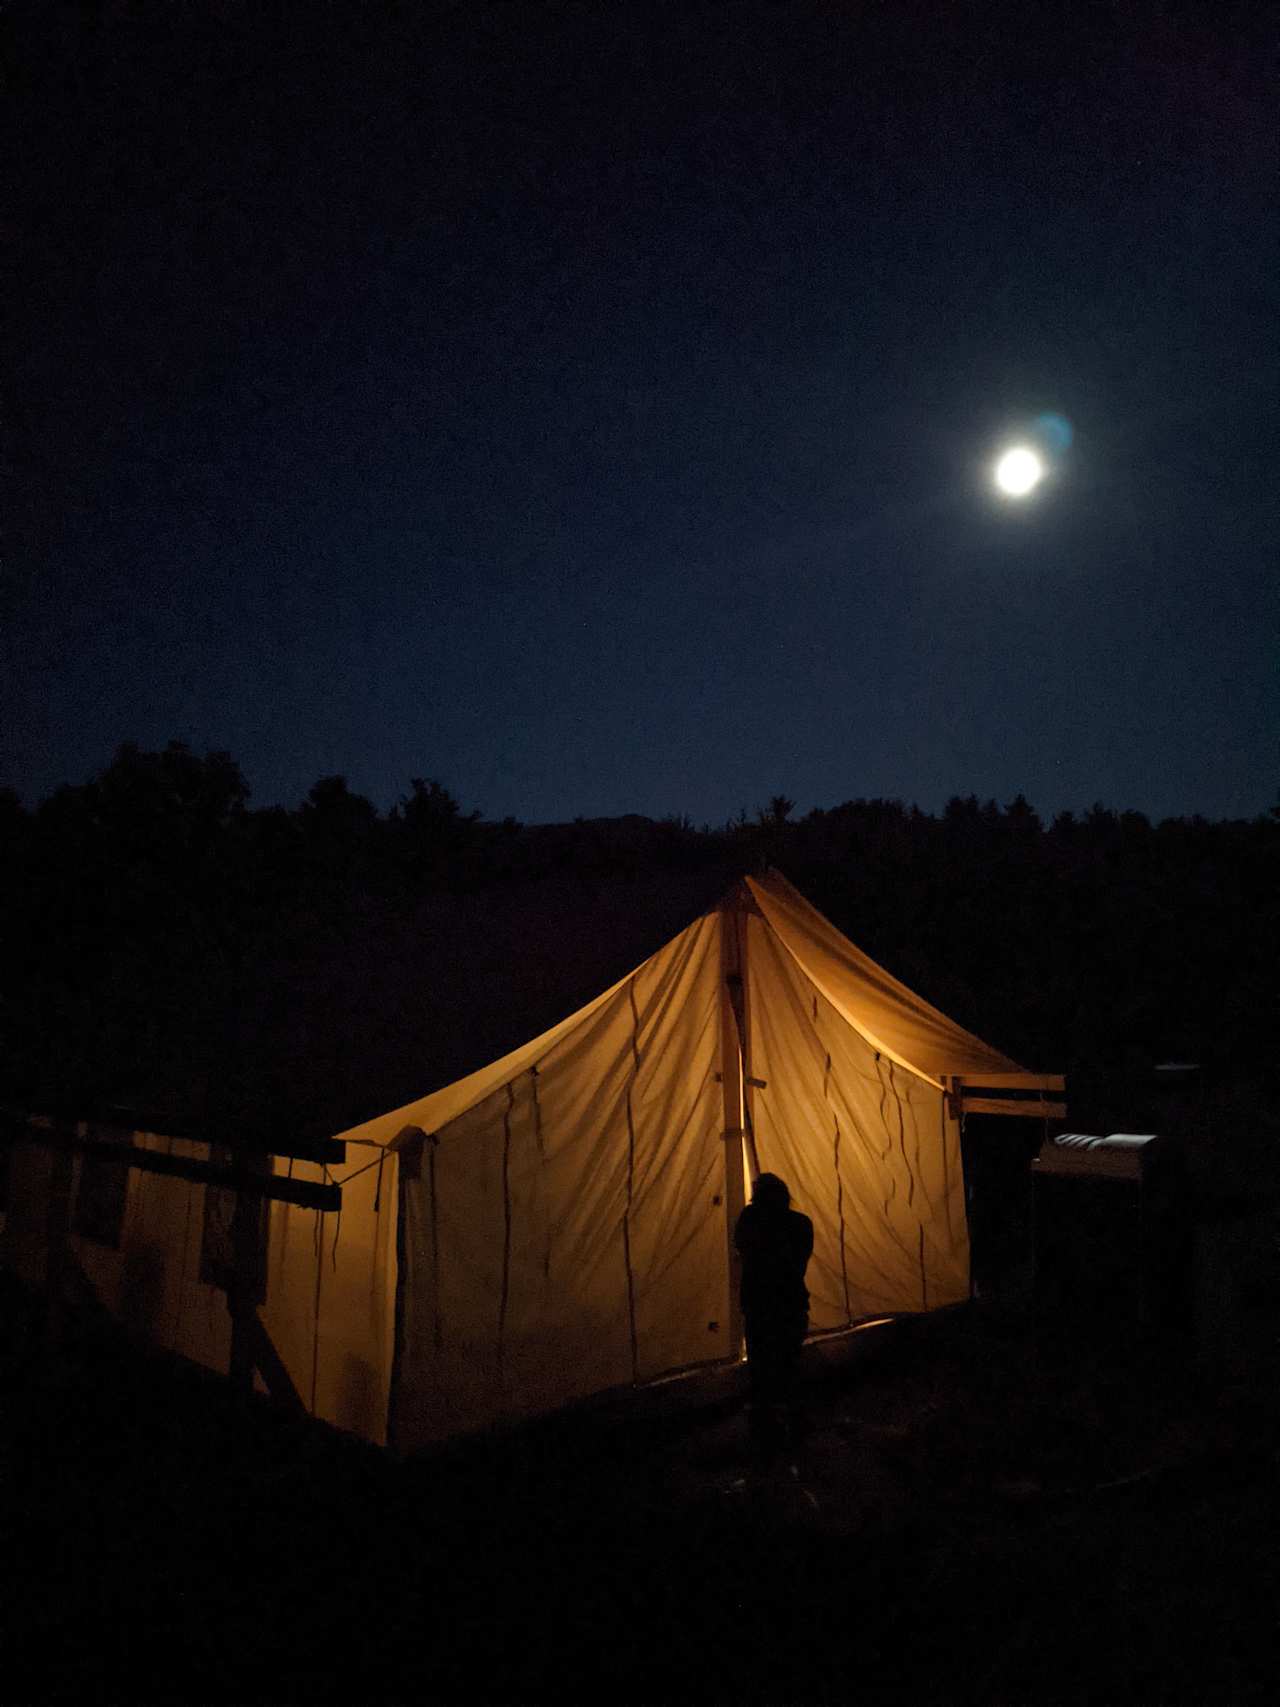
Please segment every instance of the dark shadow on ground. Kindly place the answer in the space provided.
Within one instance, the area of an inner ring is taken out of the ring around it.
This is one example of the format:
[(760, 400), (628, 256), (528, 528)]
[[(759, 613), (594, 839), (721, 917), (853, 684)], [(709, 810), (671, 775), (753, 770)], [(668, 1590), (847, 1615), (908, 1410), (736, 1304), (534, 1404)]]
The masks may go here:
[(752, 1468), (737, 1398), (582, 1412), (400, 1464), (351, 1437), (233, 1398), (223, 1383), (78, 1321), (56, 1362), (41, 1353), (29, 1299), (4, 1286), (3, 1525), (13, 1584), (4, 1604), (8, 1699), (80, 1702), (718, 1701), (749, 1702), (1243, 1702), (1272, 1697), (1277, 1679), (1275, 1370), (1262, 1365), (1233, 1386), (1139, 1368), (1100, 1370), (1049, 1354), (1024, 1321), (969, 1309), (873, 1335), (813, 1357), (804, 1389), (807, 1430), (797, 1450), (768, 1471)]

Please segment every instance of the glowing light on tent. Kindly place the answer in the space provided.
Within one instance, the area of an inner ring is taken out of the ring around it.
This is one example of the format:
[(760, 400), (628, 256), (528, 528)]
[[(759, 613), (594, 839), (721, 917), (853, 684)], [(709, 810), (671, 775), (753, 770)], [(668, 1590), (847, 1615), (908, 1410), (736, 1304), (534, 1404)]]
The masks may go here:
[(1001, 491), (1010, 497), (1024, 497), (1031, 493), (1044, 477), (1045, 466), (1039, 454), (1029, 446), (1019, 445), (1009, 449), (1000, 458), (995, 467), (995, 481)]

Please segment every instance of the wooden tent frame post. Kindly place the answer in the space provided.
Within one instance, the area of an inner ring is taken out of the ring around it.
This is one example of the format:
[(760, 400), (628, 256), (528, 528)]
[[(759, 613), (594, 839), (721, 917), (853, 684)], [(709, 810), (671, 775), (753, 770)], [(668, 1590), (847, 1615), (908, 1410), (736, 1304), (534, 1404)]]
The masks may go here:
[(44, 1327), (46, 1348), (55, 1353), (61, 1348), (66, 1310), (66, 1290), (73, 1263), (71, 1243), (72, 1208), (76, 1165), (74, 1153), (68, 1149), (55, 1149), (51, 1151), (46, 1216), (45, 1320)]
[(747, 1063), (744, 1057), (744, 1037), (738, 1021), (746, 978), (746, 916), (741, 893), (735, 890), (721, 905), (721, 1076), (723, 1096), (724, 1199), (727, 1243), (729, 1358), (737, 1362), (745, 1339), (740, 1297), (740, 1260), (734, 1239), (737, 1222), (745, 1203), (744, 1179)]
[[(258, 1263), (260, 1242), (263, 1236), (259, 1199), (244, 1189), (236, 1189), (231, 1225), (232, 1262), (225, 1290), (226, 1303), (231, 1323), (231, 1337), (228, 1374), (233, 1391), (242, 1396), (250, 1396), (254, 1391), (255, 1349), (258, 1300), (249, 1283)], [(272, 1172), (270, 1157), (261, 1153), (244, 1152), (239, 1159), (242, 1167), (253, 1173), (268, 1175)]]

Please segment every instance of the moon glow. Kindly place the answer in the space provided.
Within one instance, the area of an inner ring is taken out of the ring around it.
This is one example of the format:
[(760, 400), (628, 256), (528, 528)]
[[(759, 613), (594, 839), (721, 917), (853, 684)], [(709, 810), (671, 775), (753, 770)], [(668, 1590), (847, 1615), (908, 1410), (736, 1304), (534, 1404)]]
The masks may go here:
[(1025, 497), (1039, 484), (1045, 473), (1044, 463), (1035, 450), (1024, 444), (1006, 450), (996, 464), (995, 473), (996, 484), (1002, 492), (1011, 497)]
[(995, 470), (995, 481), (1001, 491), (1010, 497), (1025, 497), (1039, 484), (1045, 473), (1043, 461), (1036, 451), (1025, 445), (1009, 448), (998, 460)]

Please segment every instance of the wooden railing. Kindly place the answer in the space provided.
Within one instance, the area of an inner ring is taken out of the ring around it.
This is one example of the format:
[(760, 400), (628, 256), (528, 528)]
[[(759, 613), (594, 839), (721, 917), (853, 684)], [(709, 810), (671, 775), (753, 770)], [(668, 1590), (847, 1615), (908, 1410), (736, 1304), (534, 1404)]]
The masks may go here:
[(947, 1095), (954, 1115), (989, 1114), (1048, 1120), (1066, 1119), (1065, 1082), (1064, 1074), (1010, 1073), (980, 1073), (951, 1076), (947, 1082)]
[[(73, 1249), (72, 1162), (76, 1153), (112, 1167), (174, 1177), (234, 1193), (228, 1260), (216, 1283), (225, 1292), (232, 1330), (229, 1376), (239, 1391), (251, 1392), (255, 1369), (272, 1396), (293, 1410), (305, 1407), (257, 1312), (265, 1230), (262, 1204), (273, 1201), (329, 1213), (342, 1209), (342, 1186), (336, 1182), (293, 1179), (274, 1170), (275, 1156), (338, 1166), (346, 1160), (346, 1144), (328, 1137), (297, 1135), (286, 1137), (174, 1130), (172, 1121), (143, 1111), (114, 1108), (87, 1117), (0, 1107), (0, 1145), (36, 1144), (53, 1152), (48, 1198), (46, 1282), (48, 1336), (53, 1344), (60, 1338), (63, 1312), (69, 1289), (83, 1298), (92, 1288)], [(208, 1147), (208, 1158), (174, 1154), (171, 1149), (154, 1149), (136, 1142), (141, 1133)]]

